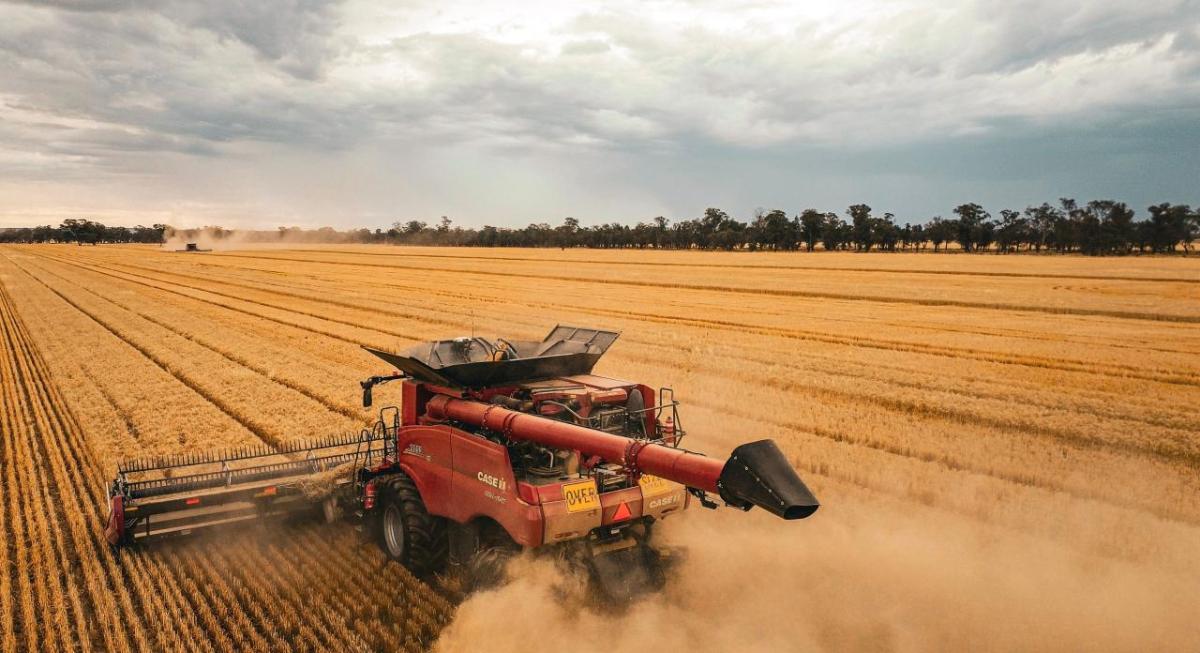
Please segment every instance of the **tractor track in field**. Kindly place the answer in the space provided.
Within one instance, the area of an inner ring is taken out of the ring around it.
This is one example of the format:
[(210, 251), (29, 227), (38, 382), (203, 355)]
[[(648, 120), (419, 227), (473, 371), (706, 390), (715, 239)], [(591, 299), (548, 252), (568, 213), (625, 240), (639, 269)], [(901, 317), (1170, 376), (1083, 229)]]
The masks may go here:
[[(1119, 501), (1095, 492), (1080, 492), (1063, 484), (1026, 475), (1014, 474), (958, 461), (946, 455), (919, 451), (868, 438), (859, 438), (828, 429), (813, 429), (791, 422), (769, 419), (769, 423), (825, 440), (871, 449), (892, 455), (940, 465), (950, 471), (971, 473), (1054, 492), (1061, 492), (1080, 498), (1098, 501), (1117, 507), (1144, 510), (1160, 518), (1179, 521), (1179, 515), (1142, 504)], [(1028, 424), (1015, 424), (989, 419), (989, 425), (1001, 430), (1018, 433), (1033, 431), (1071, 445), (1105, 451), (1114, 451), (1138, 455), (1161, 456), (1170, 461), (1195, 464), (1195, 457), (1185, 452), (1155, 450), (1133, 445), (1128, 446), (1070, 432), (1064, 432)], [(914, 414), (955, 423), (972, 422), (982, 419), (978, 414), (901, 402), (883, 402), (883, 408), (906, 414)], [(869, 399), (858, 395), (819, 388), (808, 388), (810, 396), (827, 398), (846, 402), (879, 404), (878, 399)], [(736, 413), (736, 408), (713, 403), (710, 408)], [(184, 293), (175, 293), (192, 300), (205, 301)], [(130, 283), (146, 285), (138, 281), (114, 277)], [(202, 288), (190, 288), (198, 292), (212, 292)], [(161, 279), (150, 279), (160, 283), (171, 283)], [(268, 306), (277, 310), (290, 310), (276, 306)], [(224, 304), (214, 303), (217, 307), (230, 308)], [(149, 286), (167, 292), (172, 291), (154, 286)], [(360, 310), (374, 310), (369, 308), (355, 307)], [(698, 405), (707, 405), (701, 399)], [(790, 391), (796, 388), (780, 388)], [(291, 325), (304, 330), (303, 326)]]
[[(891, 378), (886, 381), (892, 385), (914, 389), (948, 393), (969, 398), (988, 399), (1003, 401), (1011, 400), (1011, 396), (993, 392), (982, 392), (977, 389), (970, 393), (959, 391), (955, 389)], [(1172, 429), (1187, 428), (1191, 423), (1184, 423), (1179, 421), (1162, 418), (1140, 411), (1139, 414), (1125, 414), (1114, 417), (1130, 422)], [(434, 294), (450, 296), (460, 299), (466, 297), (460, 293), (447, 293), (440, 291), (431, 291), (413, 286), (381, 283), (378, 285), (410, 291), (430, 292)], [(1106, 418), (1114, 418), (1109, 412), (1102, 412), (1094, 408), (1087, 408), (1076, 406), (1071, 409), (1072, 412)], [(459, 321), (453, 320), (438, 320), (406, 313), (398, 316), (419, 319), (423, 322), (458, 326)], [(867, 378), (860, 374), (853, 374), (833, 372), (826, 367), (814, 366), (819, 368), (821, 373), (831, 376), (837, 376), (845, 378)], [(808, 353), (806, 359), (834, 362), (841, 362), (840, 357), (822, 354)], [(879, 363), (872, 363), (872, 370), (885, 369), (911, 374), (911, 370), (898, 366), (889, 366)], [(750, 362), (765, 364), (774, 362), (775, 358), (765, 358), (746, 355), (743, 351), (740, 357)], [(1026, 400), (1024, 404), (1040, 406), (1048, 409), (1057, 410), (1062, 408), (1056, 403), (1033, 401)], [(260, 286), (256, 286), (250, 283), (238, 284), (230, 282), (229, 285), (237, 285), (254, 290), (266, 290)], [(630, 337), (633, 341), (643, 345), (655, 347), (659, 346), (657, 342), (641, 340)], [(312, 286), (304, 286), (316, 293), (331, 292), (332, 288), (323, 288)], [(169, 289), (156, 286), (147, 286), (167, 293), (180, 294)], [(184, 297), (194, 300), (203, 301), (203, 299), (184, 294)], [(352, 305), (359, 310), (374, 310), (358, 305)], [(539, 307), (552, 308), (550, 304), (534, 304)], [(122, 277), (112, 277), (133, 283), (138, 283)], [(566, 307), (583, 312), (587, 310), (577, 307)], [(308, 297), (300, 297), (308, 301), (321, 301)], [(154, 279), (162, 283), (172, 283), (164, 279)], [(269, 286), (277, 285), (266, 281), (260, 283)], [(488, 299), (484, 297), (474, 297), (481, 301)], [(935, 331), (936, 327), (930, 326), (925, 328)], [(104, 274), (95, 269), (91, 270), (99, 274)], [(1130, 346), (1129, 349), (1144, 349)], [(1120, 347), (1120, 345), (1111, 345), (1107, 347)], [(1171, 351), (1169, 353), (1188, 353)], [(596, 314), (603, 311), (591, 311)], [(217, 303), (218, 306), (230, 307)], [(284, 293), (291, 295), (295, 296), (295, 293)], [(290, 287), (296, 287), (293, 283)], [(1110, 394), (1106, 396), (1105, 402)], [(133, 273), (121, 272), (127, 274)]]
[[(1102, 438), (1029, 421), (1014, 422), (1008, 419), (989, 417), (976, 412), (959, 410), (922, 402), (874, 397), (865, 397), (860, 394), (798, 383), (781, 384), (777, 382), (773, 385), (782, 391), (793, 392), (799, 391), (811, 397), (833, 399), (845, 403), (866, 403), (883, 407), (902, 414), (917, 414), (953, 423), (978, 423), (1003, 431), (1019, 434), (1035, 434), (1054, 439), (1062, 443), (1094, 450), (1110, 450), (1135, 455), (1145, 455), (1194, 467), (1199, 463), (1196, 452), (1176, 448), (1160, 443), (1147, 446), (1136, 443), (1106, 440)], [(382, 309), (355, 305), (345, 306), (349, 302), (338, 302), (342, 306), (384, 315), (391, 313)], [(288, 312), (288, 308), (240, 298), (234, 298)], [(207, 289), (177, 284), (199, 292), (214, 292)], [(746, 377), (747, 382), (765, 382), (755, 377)], [(420, 335), (405, 334), (409, 339), (418, 340)], [(375, 327), (367, 329), (398, 335)], [(413, 320), (413, 315), (406, 313), (401, 316)], [(330, 320), (355, 326), (353, 322)], [(172, 283), (161, 279), (150, 279), (162, 283)], [(306, 301), (321, 302), (303, 296)], [(668, 366), (671, 361), (657, 361)], [(318, 318), (318, 313), (307, 313)]]
[(72, 307), (103, 328), (119, 340), (132, 348), (208, 402), (232, 419), (269, 446), (276, 447), (282, 443), (262, 427), (238, 414), (235, 408), (212, 393), (183, 373), (176, 371), (174, 367), (128, 337), (105, 320), (85, 309), (76, 302), (32, 274), (21, 265), (13, 262), (20, 270)]
[(530, 257), (500, 256), (480, 256), (421, 254), (401, 252), (363, 252), (351, 250), (325, 250), (290, 248), (286, 251), (357, 256), (372, 256), (435, 259), (580, 264), (611, 266), (634, 266), (736, 270), (741, 271), (752, 270), (850, 272), (951, 276), (1079, 280), (1094, 281), (1131, 281), (1136, 282), (1200, 284), (1200, 279), (1181, 277), (1100, 276), (1055, 273), (1043, 274), (985, 271), (925, 270), (907, 268), (829, 267), (798, 265), (766, 265), (622, 261), (582, 259), (550, 259)]
[[(898, 401), (883, 400), (898, 412), (927, 414), (933, 417), (969, 423), (985, 424), (1003, 430), (1018, 432), (1034, 432), (1066, 442), (1084, 443), (1089, 448), (1108, 448), (1108, 444), (1114, 444), (1119, 450), (1123, 443), (1111, 443), (1095, 437), (1043, 425), (1034, 421), (1022, 421), (1014, 424), (1012, 420), (996, 419), (974, 412), (957, 409), (933, 406), (926, 402)], [(1195, 462), (1193, 452), (1175, 450), (1160, 444), (1147, 448), (1136, 443), (1125, 448), (1129, 453), (1140, 454), (1151, 453), (1169, 460), (1181, 460), (1191, 465)], [(831, 397), (836, 396), (843, 401), (864, 402), (864, 397), (852, 394), (842, 393), (836, 390), (809, 388), (802, 384), (781, 390), (801, 391), (812, 396), (819, 396), (823, 393)], [(370, 306), (363, 306), (342, 301), (337, 304), (357, 310), (376, 313), (391, 317), (399, 317), (409, 319), (417, 319), (421, 317), (409, 312), (393, 312)], [(901, 387), (952, 394), (980, 400), (990, 399), (986, 396), (939, 388), (932, 388), (926, 385), (911, 383), (892, 383)], [(1152, 418), (1144, 419), (1133, 417), (1116, 418), (1125, 419), (1134, 423), (1158, 426), (1167, 429), (1178, 429), (1180, 425), (1167, 423)], [(837, 372), (821, 369), (825, 376), (853, 379), (861, 378), (851, 373)], [(766, 365), (772, 363), (772, 360), (747, 356), (745, 360)], [(287, 308), (262, 302), (256, 303), (286, 312)], [(199, 292), (212, 293), (212, 290), (198, 287), (183, 286)], [(647, 341), (634, 341), (647, 346), (658, 347), (658, 343)], [(308, 296), (299, 296), (302, 300), (319, 302), (323, 300), (312, 299)], [(178, 283), (155, 277), (153, 281), (164, 283)], [(421, 335), (405, 334), (412, 340), (420, 340)], [(245, 287), (263, 292), (263, 289), (244, 284)], [(395, 334), (383, 329), (369, 328), (384, 333)], [(1009, 398), (998, 396), (991, 398), (1003, 401)], [(1059, 408), (1045, 403), (1044, 408), (1057, 409)], [(307, 311), (308, 316), (317, 317), (317, 313)], [(150, 286), (167, 292), (171, 291), (162, 287)], [(438, 323), (423, 318), (421, 322)], [(190, 295), (183, 294), (194, 300), (200, 299)], [(869, 403), (879, 403), (876, 399)], [(131, 274), (131, 272), (122, 272), (122, 274)], [(288, 296), (296, 296), (293, 292)], [(1033, 405), (1039, 405), (1035, 400)], [(138, 283), (131, 280), (124, 281)], [(452, 319), (445, 323), (452, 323)], [(341, 320), (334, 321), (345, 323)]]
[[(247, 557), (251, 549), (236, 547), (227, 557), (216, 551), (214, 559), (198, 556), (186, 548), (180, 550), (162, 549), (162, 558), (166, 558), (166, 564), (144, 565), (149, 559), (137, 552), (123, 552), (129, 567), (153, 580), (161, 576), (163, 581), (151, 580), (149, 586), (162, 593), (162, 601), (185, 615), (198, 615), (206, 637), (193, 643), (211, 652), (211, 647), (202, 647), (210, 640), (222, 649), (243, 647), (281, 649), (290, 648), (283, 635), (287, 630), (275, 617), (284, 613), (299, 615), (306, 611), (305, 599), (295, 593), (292, 603), (283, 605), (284, 611), (278, 610), (278, 603), (269, 611), (263, 607), (281, 599), (277, 594), (261, 595), (260, 586), (239, 585), (236, 589), (222, 584), (227, 574), (214, 568), (214, 560), (223, 569), (245, 564), (236, 574), (245, 575), (248, 570), (262, 568), (265, 561)], [(353, 575), (358, 583), (368, 582), (373, 571), (360, 567)], [(79, 504), (78, 509), (80, 517), (95, 512)], [(326, 649), (346, 649), (327, 639)], [(212, 611), (211, 606), (226, 606), (220, 613)], [(90, 618), (76, 623), (97, 623), (98, 619)], [(176, 594), (174, 588), (187, 588), (186, 593)], [(164, 649), (168, 647), (141, 646), (142, 649)], [(231, 622), (229, 617), (241, 615), (240, 619)], [(226, 633), (234, 633), (233, 639), (227, 639)], [(82, 501), (89, 493), (84, 493), (77, 501)], [(142, 605), (145, 598), (140, 598), (137, 605)], [(115, 618), (112, 623), (119, 624), (123, 622)], [(306, 561), (317, 562), (306, 556)], [(173, 614), (167, 618), (178, 619)]]
[[(1167, 371), (1153, 373), (1114, 364), (996, 353), (979, 350), (937, 346), (885, 339), (835, 336), (822, 332), (761, 326), (734, 321), (683, 317), (641, 312), (574, 307), (582, 313), (620, 317), (636, 321), (717, 329), (742, 334), (751, 334), (836, 345), (912, 353), (1097, 375), (1118, 379), (1130, 379), (1196, 387), (1200, 387), (1200, 375)], [(285, 308), (262, 301), (249, 299), (176, 281), (171, 281), (101, 265), (93, 264), (110, 271), (230, 298), (266, 307), (353, 326), (361, 325), (337, 320), (321, 314)], [(230, 282), (221, 282), (260, 292), (325, 304), (436, 323), (427, 318), (409, 313), (391, 313), (377, 308)], [(149, 269), (157, 274), (203, 281), (207, 280), (180, 273)], [(415, 341), (421, 340), (412, 334), (380, 330), (391, 335)], [(91, 269), (89, 265), (59, 260), (64, 263)], [(140, 266), (121, 265), (127, 267), (146, 270)]]
[[(115, 565), (112, 559), (105, 559), (109, 569), (109, 575), (113, 577), (114, 585), (121, 587), (120, 593), (128, 604), (131, 593), (135, 604), (139, 605), (150, 605), (150, 600), (141, 592), (146, 580), (161, 573), (179, 576), (176, 568), (168, 567), (166, 572), (161, 567), (155, 570), (143, 568), (131, 570)], [(68, 425), (66, 431), (74, 433), (82, 433), (83, 429), (79, 425), (78, 421), (70, 411), (66, 402), (58, 395), (58, 391), (52, 388), (52, 393), (56, 395), (54, 405), (62, 406), (65, 412), (64, 419)], [(192, 603), (187, 610), (177, 612), (172, 615), (160, 615), (155, 631), (170, 628), (183, 615), (188, 615), (202, 606)], [(88, 484), (90, 486), (107, 481), (93, 461), (88, 474), (91, 478)], [(96, 510), (98, 503), (89, 507), (80, 504), (79, 514), (90, 514), (98, 521), (103, 515)], [(170, 597), (175, 586), (175, 582), (161, 588), (160, 597)], [(59, 438), (62, 450), (74, 451), (74, 447), (64, 441), (64, 438)], [(96, 544), (99, 550), (106, 549), (107, 545), (96, 536)], [(144, 635), (138, 634), (138, 640), (144, 642)], [(81, 438), (84, 445), (88, 444), (85, 438)], [(138, 575), (141, 579), (133, 579), (133, 575)], [(134, 587), (133, 591), (128, 591), (127, 587)], [(79, 474), (85, 474), (81, 467)], [(131, 612), (139, 616), (141, 612)], [(143, 642), (142, 649), (147, 649)], [(48, 376), (49, 371), (45, 369)]]
[[(53, 507), (44, 478), (54, 473), (40, 446), (40, 440), (47, 437), (41, 415), (27, 363), (23, 335), (15, 323), (16, 317), (5, 294), (4, 301), (9, 309), (4, 318), (5, 364), (10, 373), (10, 385), (19, 395), (14, 403), (17, 426), (12, 450), (5, 453), (14, 456), (9, 464), (16, 464), (15, 484), (11, 487), (21, 491), (8, 494), (20, 501), (16, 516), (25, 521), (26, 548), (32, 552), (27, 566), (21, 567), (23, 574), (34, 574), (33, 599), (40, 608), (40, 614), (25, 613), (23, 623), (27, 645), (53, 651), (62, 649), (64, 641), (79, 640), (90, 650), (91, 638), (73, 626), (84, 622), (78, 591), (79, 578), (66, 567), (61, 574), (45, 574), (43, 570), (62, 566), (64, 529), (58, 527), (61, 516)], [(56, 598), (62, 602), (61, 610), (51, 610)], [(44, 476), (38, 474), (38, 467), (44, 468)], [(71, 622), (64, 621), (71, 614)]]
[[(192, 342), (218, 355), (235, 364), (252, 371), (271, 382), (292, 390), (314, 401), (330, 411), (358, 421), (362, 419), (360, 412), (343, 405), (296, 382), (273, 375), (266, 369), (245, 358), (177, 328), (139, 309), (117, 301), (106, 295), (97, 293), (96, 296), (112, 304), (141, 317), (151, 323)], [(38, 266), (41, 270), (67, 283), (76, 283), (44, 267)]]
[[(87, 647), (102, 642), (105, 650), (124, 650), (131, 641), (144, 649), (146, 641), (141, 623), (135, 619), (127, 621), (98, 618), (100, 614), (115, 614), (119, 608), (127, 612), (132, 606), (127, 579), (110, 560), (99, 560), (88, 554), (103, 546), (99, 535), (86, 521), (90, 492), (63, 492), (62, 488), (88, 484), (96, 470), (87, 442), (69, 442), (66, 433), (81, 433), (78, 423), (55, 386), (49, 382), (49, 371), (30, 339), (26, 328), (16, 315), (14, 306), (1, 285), (0, 298), (8, 309), (4, 327), (10, 341), (10, 357), (23, 377), (28, 410), (37, 415), (32, 423), (39, 430), (30, 433), (30, 441), (40, 448), (36, 459), (40, 459), (56, 482), (42, 483), (43, 505), (54, 507), (46, 512), (57, 519), (61, 536), (56, 539), (63, 579), (69, 591), (77, 625), (88, 627), (88, 632), (79, 631), (79, 643)], [(68, 555), (80, 564), (69, 564), (66, 559)]]
[[(353, 322), (327, 317), (328, 313), (315, 313), (244, 298), (204, 288), (118, 270), (113, 271), (122, 274), (126, 274), (153, 282), (172, 285), (249, 303), (275, 310), (287, 312), (417, 341), (423, 337), (418, 334), (396, 332), (374, 326), (365, 327), (359, 322)], [(357, 345), (357, 342), (340, 335), (263, 315), (168, 288), (116, 275), (74, 263), (58, 261), (65, 264), (77, 266), (114, 279), (139, 285), (225, 309), (239, 312), (256, 318), (269, 320)], [(340, 306), (388, 316), (415, 319), (431, 324), (457, 325), (458, 321), (431, 319), (409, 313), (403, 313), (383, 310), (376, 307), (339, 302)], [(745, 357), (748, 361), (766, 364), (775, 361), (767, 358)], [(633, 337), (632, 341), (649, 346), (660, 347), (659, 343), (652, 341), (643, 341)], [(319, 303), (324, 300), (299, 295), (300, 300)], [(245, 288), (258, 291), (264, 290), (244, 283)], [(1138, 421), (1136, 417), (1125, 417), (1131, 421)], [(1162, 424), (1170, 429), (1175, 426), (1170, 424)], [(975, 396), (968, 393), (958, 393), (970, 397)], [(935, 388), (939, 391), (946, 392), (946, 388)], [(835, 361), (837, 357), (825, 357)], [(922, 389), (934, 389), (923, 385)]]
[[(210, 641), (222, 643), (223, 650), (229, 650), (232, 645), (225, 637), (227, 626), (211, 612), (212, 598), (198, 601), (196, 597), (207, 584), (197, 585), (190, 574), (195, 572), (184, 572), (185, 566), (176, 559), (176, 554), (169, 549), (162, 552), (168, 563), (147, 566), (147, 558), (136, 552), (124, 552), (123, 556), (128, 564), (119, 568), (122, 577), (134, 588), (136, 605), (153, 605), (159, 618), (154, 633), (159, 646), (141, 646), (141, 650), (168, 650), (172, 641), (178, 651), (179, 641), (190, 641), (187, 650), (211, 650)], [(201, 628), (205, 634), (201, 637), (168, 637), (174, 628), (188, 628), (187, 623), (193, 628)], [(195, 578), (212, 580), (220, 577), (211, 572), (207, 576), (201, 575)], [(186, 597), (178, 590), (182, 587), (191, 587), (192, 591)], [(226, 605), (225, 597), (216, 597), (218, 601), (215, 605)], [(296, 605), (296, 614), (302, 613), (304, 606)], [(202, 625), (194, 620), (194, 615), (201, 615)], [(82, 433), (82, 428), (68, 429), (74, 433)], [(255, 568), (262, 566), (262, 561), (257, 561)], [(153, 592), (154, 602), (146, 592)], [(97, 469), (93, 469), (93, 476), (100, 473)], [(123, 613), (130, 614), (131, 610), (125, 609)], [(131, 614), (142, 614), (139, 610)]]
[(774, 297), (787, 297), (887, 304), (952, 307), (980, 310), (1068, 315), (1162, 322), (1193, 324), (1200, 323), (1200, 316), (1066, 307), (1037, 306), (994, 302), (972, 302), (960, 300), (927, 298), (903, 298), (830, 292), (718, 286), (713, 285), (606, 279), (560, 275), (543, 275), (454, 268), (439, 268), (431, 271), (428, 267), (355, 262), (334, 261), (224, 253), (219, 257), (296, 262), (310, 264), (332, 265), (418, 271), (424, 273), (433, 272), (535, 280), (543, 282), (549, 280), (642, 288), (689, 290)]
[[(996, 338), (1019, 339), (1040, 342), (1094, 345), (1094, 340), (1085, 341), (1062, 336), (1050, 336), (1031, 331), (1010, 329), (986, 330), (907, 322), (883, 321), (882, 325), (922, 330), (937, 333), (959, 333)], [(247, 273), (276, 276), (279, 272), (262, 268), (199, 262), (191, 262), (195, 265), (221, 271), (223, 279), (229, 280), (229, 285), (250, 287), (256, 282), (265, 286), (290, 288), (303, 287), (314, 289), (311, 285), (295, 282), (285, 285), (262, 279), (247, 278)], [(1189, 350), (1171, 349), (1142, 344), (1133, 345), (1108, 339), (1104, 344), (1105, 348), (1122, 349), (1140, 352), (1153, 352), (1177, 355), (1200, 355), (1200, 350)], [(444, 291), (430, 287), (390, 282), (375, 281), (372, 285), (431, 295), (459, 298), (464, 294)], [(613, 315), (614, 311), (576, 305), (540, 303), (529, 303), (529, 305), (550, 308), (568, 307), (573, 310), (601, 315)], [(209, 279), (158, 268), (125, 264), (126, 267), (162, 274), (175, 274), (195, 279)]]
[[(1147, 374), (1142, 370), (1120, 365), (1085, 361), (1005, 354), (983, 350), (939, 346), (877, 338), (831, 336), (824, 332), (763, 326), (733, 321), (682, 317), (653, 313), (575, 306), (568, 306), (579, 312), (604, 316), (625, 318), (641, 322), (653, 322), (711, 328), (740, 333), (750, 333), (848, 346), (910, 352), (999, 363), (1106, 375), (1116, 377), (1127, 377), (1160, 382), (1200, 386), (1200, 374), (1183, 374), (1170, 370), (1162, 370), (1155, 374)], [(224, 284), (321, 303), (326, 303), (364, 310), (372, 310), (356, 303), (338, 302), (291, 292), (265, 289), (251, 284), (223, 280)], [(127, 264), (120, 266), (171, 276), (176, 276), (195, 281), (208, 281), (203, 277)], [(418, 287), (378, 281), (376, 285), (411, 291), (425, 291)], [(561, 304), (535, 303), (529, 305), (542, 308), (560, 308)], [(419, 315), (399, 313), (395, 316), (422, 319)], [(177, 285), (194, 289), (201, 289), (175, 281)], [(122, 270), (126, 274), (141, 276), (136, 273)], [(460, 293), (448, 294), (458, 297)]]
[[(144, 605), (149, 597), (141, 592), (150, 591), (160, 600), (156, 604), (167, 608), (162, 626), (178, 625), (180, 617), (188, 617), (192, 628), (199, 628), (204, 634), (203, 638), (194, 640), (188, 650), (214, 650), (208, 642), (216, 642), (219, 651), (266, 645), (276, 651), (292, 648), (284, 636), (290, 630), (276, 615), (307, 613), (310, 607), (305, 596), (293, 593), (290, 601), (251, 577), (249, 572), (270, 564), (246, 546), (235, 546), (228, 555), (210, 559), (186, 547), (174, 550), (165, 544), (155, 557), (166, 562), (146, 565), (151, 559), (135, 551), (123, 552), (129, 573), (142, 577), (135, 582), (137, 605)], [(357, 584), (369, 583), (376, 570), (358, 564), (352, 568), (341, 563)], [(344, 643), (353, 640), (334, 641), (326, 632), (323, 650), (364, 650), (365, 646), (349, 648)], [(137, 647), (143, 650), (167, 650), (167, 642), (189, 641), (157, 636), (155, 641), (163, 646), (144, 644)], [(224, 585), (225, 571), (217, 570), (235, 568), (235, 577), (242, 579), (236, 587)], [(304, 553), (305, 569), (325, 558)], [(429, 590), (418, 584), (415, 596), (422, 599)], [(120, 614), (143, 614), (131, 606), (120, 610)], [(96, 512), (81, 504), (78, 508), (79, 516)], [(353, 613), (338, 617), (329, 615), (345, 625), (344, 619), (357, 618)], [(107, 620), (99, 623), (122, 624), (127, 620)], [(82, 493), (76, 501), (85, 501), (91, 493)], [(42, 403), (51, 406), (49, 390)], [(99, 620), (89, 618), (76, 623), (95, 623)], [(110, 650), (121, 650), (122, 638)], [(65, 428), (60, 430), (80, 433), (80, 429)], [(396, 609), (403, 612), (409, 608), (400, 605)], [(199, 615), (199, 621), (191, 620), (192, 615)], [(233, 639), (226, 638), (226, 633), (234, 633)], [(328, 555), (336, 556), (339, 552), (327, 551)], [(224, 606), (216, 613), (212, 607)], [(445, 604), (438, 597), (436, 605)], [(231, 617), (240, 616), (238, 620), (230, 621)], [(93, 466), (92, 475), (99, 474)], [(443, 617), (438, 624), (448, 621)]]

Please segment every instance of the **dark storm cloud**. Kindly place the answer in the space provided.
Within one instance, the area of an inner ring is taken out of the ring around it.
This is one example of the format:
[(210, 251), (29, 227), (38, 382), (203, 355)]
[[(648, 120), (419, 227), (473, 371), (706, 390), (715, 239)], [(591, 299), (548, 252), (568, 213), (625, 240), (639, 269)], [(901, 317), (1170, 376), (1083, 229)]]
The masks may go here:
[[(949, 7), (930, 1), (832, 3), (811, 15), (789, 3), (608, 3), (561, 15), (506, 5), (491, 16), (484, 7), (406, 3), (399, 8), (354, 1), (290, 0), (280, 3), (96, 0), (0, 4), (0, 109), (1, 170), (11, 178), (32, 178), (74, 170), (93, 175), (134, 171), (161, 176), (155, 156), (211, 160), (210, 169), (250, 157), (282, 178), (294, 173), (277, 156), (368, 157), (374, 166), (405, 165), (409, 151), (454, 151), (463, 169), (493, 158), (572, 175), (583, 189), (574, 199), (553, 197), (532, 184), (504, 207), (481, 204), (477, 210), (505, 215), (564, 202), (589, 203), (600, 176), (632, 197), (654, 196), (665, 207), (692, 207), (700, 190), (746, 203), (750, 192), (795, 201), (800, 192), (858, 188), (862, 194), (899, 193), (907, 211), (942, 204), (971, 183), (1016, 197), (1019, 187), (1045, 189), (1107, 178), (1123, 188), (1169, 188), (1196, 178), (1195, 158), (1178, 151), (1178, 143), (1195, 143), (1200, 132), (1190, 108), (1200, 103), (1200, 0), (1145, 0), (1136, 4), (1081, 2), (977, 2)], [(950, 190), (914, 199), (895, 181), (923, 175)], [(486, 185), (477, 172), (454, 183)], [(161, 177), (164, 189), (184, 182)], [(668, 188), (644, 188), (656, 178)]]
[[(321, 65), (329, 54), (329, 37), (336, 27), (334, 8), (341, 0), (283, 0), (276, 2), (246, 2), (239, 0), (206, 0), (199, 2), (188, 0), (51, 0), (43, 2), (27, 2), (32, 7), (56, 9), (83, 14), (117, 14), (126, 20), (135, 20), (134, 15), (155, 15), (192, 28), (208, 30), (222, 38), (234, 39), (252, 48), (265, 59), (298, 76), (313, 77), (319, 74)], [(91, 20), (101, 20), (92, 15)]]

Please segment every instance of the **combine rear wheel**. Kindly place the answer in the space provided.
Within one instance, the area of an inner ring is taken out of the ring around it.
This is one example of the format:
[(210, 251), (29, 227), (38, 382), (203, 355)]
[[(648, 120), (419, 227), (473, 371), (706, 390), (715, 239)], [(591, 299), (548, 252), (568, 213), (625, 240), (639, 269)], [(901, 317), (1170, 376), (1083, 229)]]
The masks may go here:
[(401, 473), (388, 480), (384, 486), (382, 507), (379, 524), (380, 544), (387, 555), (405, 566), (417, 577), (424, 578), (444, 568), (447, 555), (447, 541), (444, 519), (428, 514), (415, 484), (407, 475)]

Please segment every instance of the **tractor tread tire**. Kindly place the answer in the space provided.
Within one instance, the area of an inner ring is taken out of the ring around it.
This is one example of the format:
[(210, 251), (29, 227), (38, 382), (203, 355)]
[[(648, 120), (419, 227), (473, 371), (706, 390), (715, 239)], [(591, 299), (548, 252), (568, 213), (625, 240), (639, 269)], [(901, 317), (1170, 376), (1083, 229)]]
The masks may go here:
[(385, 553), (405, 566), (414, 576), (424, 579), (435, 573), (441, 572), (445, 567), (448, 555), (448, 540), (445, 519), (429, 514), (415, 484), (407, 474), (400, 473), (385, 481), (383, 497), (385, 511), (389, 503), (398, 503), (402, 518), (404, 531), (404, 541), (403, 554), (398, 558), (392, 557), (383, 538), (383, 524), (380, 528), (381, 545)]

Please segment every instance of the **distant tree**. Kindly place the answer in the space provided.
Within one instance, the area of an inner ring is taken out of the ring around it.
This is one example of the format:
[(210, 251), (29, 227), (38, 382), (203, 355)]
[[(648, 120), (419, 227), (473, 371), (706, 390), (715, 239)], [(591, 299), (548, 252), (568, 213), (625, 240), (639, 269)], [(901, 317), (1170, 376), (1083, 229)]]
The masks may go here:
[(799, 228), (800, 238), (804, 243), (806, 250), (811, 253), (814, 250), (816, 243), (820, 240), (825, 219), (825, 215), (814, 209), (805, 209), (799, 217)]
[(755, 237), (759, 247), (766, 247), (776, 250), (794, 250), (799, 237), (795, 225), (782, 210), (775, 209), (760, 216), (755, 220), (756, 233)]
[(1053, 242), (1056, 224), (1063, 218), (1059, 210), (1047, 203), (1043, 204), (1037, 207), (1027, 207), (1024, 212), (1026, 217), (1030, 236), (1030, 242), (1035, 250), (1039, 252)]
[(884, 217), (871, 220), (871, 240), (879, 245), (880, 249), (885, 251), (894, 252), (900, 239), (900, 232), (894, 222), (894, 216), (890, 213), (885, 213)]
[(1093, 236), (1094, 242), (1090, 244), (1091, 254), (1128, 254), (1132, 249), (1135, 235), (1133, 222), (1134, 212), (1123, 203), (1110, 200), (1089, 201), (1086, 209), (1088, 225), (1099, 223), (1098, 232)]
[(956, 238), (963, 250), (968, 252), (975, 251), (984, 236), (984, 223), (991, 218), (989, 213), (976, 203), (961, 204), (953, 210), (959, 217), (956, 222), (957, 231)]
[(998, 248), (998, 252), (1007, 253), (1019, 250), (1021, 244), (1029, 241), (1028, 222), (1019, 211), (1005, 209), (1000, 211), (1000, 222), (996, 229), (996, 241)]
[(665, 246), (667, 235), (667, 228), (669, 223), (668, 219), (662, 216), (657, 216), (653, 219), (654, 225), (654, 243), (656, 247), (661, 248)]
[(957, 228), (954, 222), (945, 220), (940, 216), (934, 216), (924, 230), (929, 241), (933, 243), (935, 253), (938, 252), (943, 243), (953, 240)]
[(1184, 213), (1181, 217), (1183, 224), (1181, 232), (1184, 252), (1185, 256), (1191, 252), (1192, 243), (1198, 238), (1200, 238), (1200, 207), (1194, 212), (1188, 212), (1188, 207), (1184, 205), (1181, 207)]
[(851, 220), (853, 232), (853, 242), (855, 246), (855, 250), (864, 252), (869, 251), (874, 243), (873, 226), (871, 214), (871, 207), (865, 204), (858, 204), (848, 207), (847, 213)]
[(822, 228), (822, 243), (825, 250), (830, 251), (835, 251), (840, 249), (845, 245), (850, 242), (853, 236), (852, 231), (852, 227), (843, 221), (835, 213), (827, 213)]

